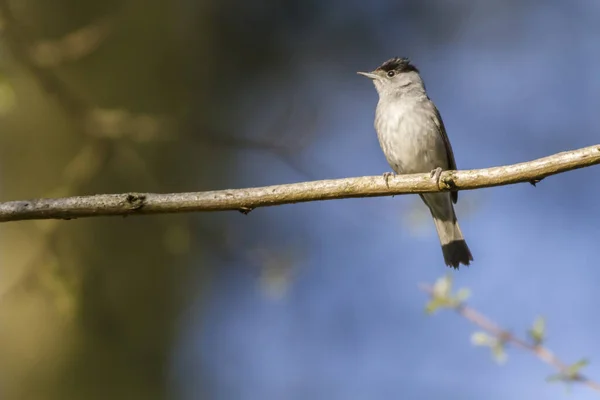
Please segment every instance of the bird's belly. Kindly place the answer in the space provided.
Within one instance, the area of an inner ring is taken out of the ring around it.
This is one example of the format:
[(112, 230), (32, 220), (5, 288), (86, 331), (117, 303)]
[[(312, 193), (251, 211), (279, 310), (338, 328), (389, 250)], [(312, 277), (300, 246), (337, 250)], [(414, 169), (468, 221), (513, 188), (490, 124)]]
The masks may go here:
[(428, 172), (440, 167), (445, 170), (449, 167), (444, 142), (434, 123), (433, 119), (399, 115), (398, 118), (388, 119), (388, 123), (380, 123), (377, 129), (378, 136), (381, 147), (389, 164), (396, 173), (403, 174)]
[(385, 140), (381, 141), (381, 147), (389, 164), (396, 173), (417, 173), (428, 172), (438, 167), (447, 168), (440, 161), (439, 153), (436, 155), (435, 146), (428, 146), (426, 142), (420, 138), (413, 138), (412, 141), (399, 139)]

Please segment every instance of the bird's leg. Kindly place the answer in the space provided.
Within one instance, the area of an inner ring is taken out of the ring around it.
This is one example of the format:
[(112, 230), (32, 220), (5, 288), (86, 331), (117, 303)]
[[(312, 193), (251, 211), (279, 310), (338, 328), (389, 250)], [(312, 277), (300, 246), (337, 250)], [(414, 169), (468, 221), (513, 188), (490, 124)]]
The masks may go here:
[(439, 189), (440, 185), (440, 180), (442, 171), (442, 167), (438, 167), (431, 171), (430, 175), (433, 181), (438, 187)]
[(383, 175), (383, 177), (385, 181), (387, 188), (389, 188), (389, 179), (390, 177), (394, 177), (396, 174), (393, 172), (385, 172)]

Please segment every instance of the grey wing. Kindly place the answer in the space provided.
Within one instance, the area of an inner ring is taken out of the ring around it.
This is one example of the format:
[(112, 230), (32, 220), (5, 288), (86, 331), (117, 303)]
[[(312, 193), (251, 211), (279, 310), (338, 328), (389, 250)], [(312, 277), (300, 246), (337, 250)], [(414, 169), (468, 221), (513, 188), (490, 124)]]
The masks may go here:
[[(452, 148), (441, 116), (437, 108), (433, 102), (431, 102), (432, 106), (433, 106), (436, 118), (434, 122), (438, 128), (440, 134), (443, 140), (445, 146), (447, 158), (449, 163), (448, 168), (450, 170), (455, 170), (457, 169), (455, 160)], [(454, 191), (450, 193), (453, 203), (457, 203), (458, 195), (458, 191)]]

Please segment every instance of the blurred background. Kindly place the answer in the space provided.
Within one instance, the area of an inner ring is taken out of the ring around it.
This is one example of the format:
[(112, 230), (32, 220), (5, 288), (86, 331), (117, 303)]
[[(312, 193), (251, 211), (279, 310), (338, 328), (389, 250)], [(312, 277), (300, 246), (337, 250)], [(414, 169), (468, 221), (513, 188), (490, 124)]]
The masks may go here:
[[(380, 0), (371, 1), (111, 0), (0, 0), (0, 200), (132, 191), (166, 192), (223, 189), (379, 174), (389, 171), (372, 126), (377, 96), (372, 83), (355, 72), (373, 69), (392, 56), (409, 56), (419, 68), (445, 122), (460, 170), (514, 163), (598, 143), (597, 113), (600, 102), (600, 3), (596, 1)], [(416, 195), (322, 202), (258, 209), (246, 216), (238, 212), (8, 223), (0, 226), (0, 399), (412, 399), (591, 398), (596, 394), (586, 387), (546, 383), (545, 378), (555, 371), (529, 354), (509, 347), (506, 365), (495, 364), (488, 349), (472, 345), (470, 335), (478, 329), (450, 311), (429, 317), (423, 311), (428, 297), (417, 288), (447, 273), (430, 216)], [(472, 289), (470, 304), (513, 332), (523, 336), (539, 314), (548, 318), (548, 346), (567, 363), (590, 357), (585, 374), (600, 381), (599, 243), (597, 167), (551, 177), (535, 187), (525, 184), (461, 193), (457, 214), (475, 259), (471, 267), (452, 273), (455, 285)]]

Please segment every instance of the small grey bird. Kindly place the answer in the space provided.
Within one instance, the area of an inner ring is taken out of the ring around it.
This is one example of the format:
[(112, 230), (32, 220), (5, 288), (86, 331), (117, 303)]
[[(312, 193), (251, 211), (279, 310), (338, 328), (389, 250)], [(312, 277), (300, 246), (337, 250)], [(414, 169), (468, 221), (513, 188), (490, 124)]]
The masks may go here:
[[(441, 170), (456, 170), (456, 165), (452, 149), (441, 117), (436, 107), (428, 96), (422, 79), (417, 68), (410, 63), (409, 59), (396, 57), (387, 61), (372, 72), (357, 72), (373, 81), (379, 97), (374, 124), (381, 147), (389, 164), (395, 173), (405, 174), (431, 172), (434, 179), (439, 180)], [(446, 265), (459, 269), (459, 264), (468, 265), (473, 259), (458, 224), (453, 206), (457, 202), (458, 192), (444, 192), (419, 195), (431, 212), (441, 244)]]

